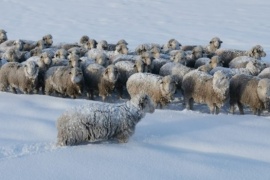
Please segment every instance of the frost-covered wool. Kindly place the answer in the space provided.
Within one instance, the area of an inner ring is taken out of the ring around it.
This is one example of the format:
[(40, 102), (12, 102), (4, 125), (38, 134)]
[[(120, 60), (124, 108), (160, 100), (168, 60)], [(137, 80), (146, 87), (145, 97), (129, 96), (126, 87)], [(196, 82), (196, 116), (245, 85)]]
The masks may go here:
[(65, 59), (67, 59), (68, 54), (67, 50), (63, 49), (57, 49), (55, 53), (54, 58)]
[(152, 99), (155, 104), (155, 107), (159, 106), (158, 105), (162, 108), (170, 102), (174, 97), (173, 98), (176, 89), (175, 85), (175, 81), (171, 76), (167, 76), (163, 77), (158, 75), (156, 75), (149, 73), (135, 73), (129, 78), (126, 84), (128, 93), (131, 97), (131, 98), (135, 96), (140, 93), (144, 93), (149, 95)]
[(208, 108), (210, 109), (210, 113), (214, 114), (218, 114), (220, 110), (224, 103), (228, 100), (229, 96), (229, 79), (225, 74), (220, 71), (218, 71), (212, 76), (204, 72), (196, 70), (193, 70), (185, 75), (183, 79), (182, 88), (183, 89), (186, 108), (189, 109), (193, 110), (193, 101), (203, 104), (207, 104)]
[(263, 69), (258, 75), (259, 78), (266, 78), (270, 79), (270, 67), (266, 67), (268, 68)]
[(95, 49), (97, 46), (97, 41), (94, 39), (89, 39), (86, 43), (82, 45), (82, 47), (88, 50), (93, 49)]
[(98, 42), (97, 47), (98, 50), (107, 50), (108, 48), (108, 44), (106, 40), (100, 40), (102, 41)]
[(238, 75), (233, 76), (230, 82), (230, 103), (231, 111), (233, 114), (235, 110), (234, 106), (237, 105), (241, 114), (244, 114), (244, 110), (243, 107), (248, 105), (255, 115), (259, 115), (261, 114), (263, 110), (267, 109), (269, 112), (270, 96), (270, 80), (267, 78), (260, 79), (260, 78), (248, 75), (242, 74)]
[(140, 60), (136, 60), (134, 63), (130, 61), (120, 61), (115, 64), (115, 65), (117, 68), (119, 73), (119, 77), (116, 84), (116, 87), (119, 93), (119, 95), (121, 98), (123, 94), (123, 90), (125, 86), (126, 88), (126, 83), (128, 79), (132, 74), (140, 72), (145, 72), (145, 64)]
[(160, 68), (160, 70), (159, 75), (164, 76), (171, 75), (174, 79), (176, 83), (177, 89), (180, 89), (181, 91), (182, 82), (184, 75), (194, 69), (187, 67), (186, 66), (179, 63), (170, 62), (165, 64)]
[(171, 61), (176, 63), (180, 63), (184, 65), (186, 65), (186, 61), (187, 59), (185, 51), (181, 50), (178, 50), (174, 53), (169, 53), (171, 54), (170, 59)]
[(181, 49), (181, 45), (178, 41), (174, 39), (170, 39), (167, 43), (162, 46), (161, 51), (163, 53), (168, 53), (173, 50), (179, 50)]
[(152, 101), (150, 97), (144, 94), (139, 94), (131, 99), (131, 100), (121, 104), (97, 103), (93, 103), (68, 110), (59, 117), (57, 121), (57, 128), (58, 132), (57, 139), (57, 144), (61, 146), (68, 145), (68, 146), (91, 142), (103, 141), (112, 140), (116, 140), (120, 143), (124, 143), (128, 142), (129, 137), (133, 135), (135, 131), (135, 127), (138, 122), (144, 117), (146, 113), (153, 113), (155, 109)]
[(219, 67), (213, 68), (210, 72), (210, 74), (214, 74), (217, 71), (222, 71), (222, 72), (227, 74), (230, 77), (234, 76), (232, 75), (241, 74), (251, 75), (255, 76), (259, 74), (266, 66), (265, 64), (259, 63), (258, 63), (256, 59), (255, 61), (251, 61), (247, 63), (246, 68), (233, 68)]
[(17, 93), (18, 89), (24, 93), (27, 94), (32, 93), (34, 92), (37, 85), (37, 79), (39, 70), (38, 66), (35, 62), (32, 61), (28, 62), (24, 63), (26, 64), (22, 64), (15, 62), (9, 62), (5, 64), (1, 67), (0, 76), (0, 90), (3, 91), (7, 91), (8, 87), (13, 93)]
[(45, 47), (44, 43), (46, 43), (42, 40), (35, 41), (27, 40), (21, 40), (23, 41), (23, 45), (22, 50), (25, 51), (30, 51), (35, 48), (44, 49)]
[(255, 60), (257, 59), (247, 56), (240, 56), (235, 58), (231, 61), (230, 60), (229, 67), (230, 68), (245, 68), (248, 62), (253, 61), (257, 61), (257, 63), (265, 63), (259, 60)]
[(215, 37), (213, 38), (212, 38), (208, 45), (205, 47), (205, 52), (206, 54), (210, 54), (210, 55), (215, 53), (216, 50), (220, 48), (222, 43), (223, 43), (220, 39), (219, 37)]
[(151, 43), (143, 43), (145, 44), (141, 44), (136, 47), (135, 51), (137, 55), (141, 55), (145, 52), (151, 52), (151, 50), (157, 48), (157, 49), (161, 49), (160, 45), (159, 44)]
[(224, 67), (229, 67), (229, 63), (235, 58), (241, 56), (247, 56), (252, 57), (259, 60), (262, 58), (260, 57), (265, 57), (266, 55), (266, 53), (264, 51), (262, 46), (258, 45), (257, 45), (253, 47), (248, 51), (239, 50), (231, 49), (228, 50), (224, 49), (219, 49), (214, 53), (219, 56), (220, 56), (222, 61), (223, 61)]
[(82, 46), (86, 44), (89, 40), (89, 36), (85, 35), (84, 35), (80, 38), (79, 42), (81, 46), (82, 44)]
[(82, 71), (79, 67), (75, 67), (73, 68), (66, 66), (56, 66), (50, 68), (46, 71), (45, 78), (45, 93), (46, 95), (50, 95), (54, 92), (61, 94), (63, 97), (68, 96), (72, 98), (76, 98), (78, 96), (82, 94), (84, 85), (84, 79)]
[(8, 40), (7, 36), (7, 32), (5, 30), (1, 29), (0, 30), (0, 44), (3, 43), (3, 42)]
[[(120, 48), (124, 48), (123, 47), (127, 48), (128, 43), (123, 39), (119, 40), (116, 44), (108, 44), (107, 50), (110, 51), (114, 51), (118, 48), (116, 47)], [(128, 54), (126, 53), (121, 53), (124, 54)]]
[(24, 43), (22, 40), (8, 40), (4, 41), (4, 42), (0, 44), (0, 51), (4, 51), (3, 52), (7, 51), (7, 50), (12, 48), (20, 51), (21, 50), (22, 50)]
[(107, 96), (111, 94), (115, 87), (115, 85), (119, 76), (118, 70), (117, 69), (114, 65), (110, 65), (106, 68), (98, 64), (90, 64), (85, 68), (83, 70), (85, 81), (85, 87), (87, 94), (88, 97), (91, 97), (91, 99), (94, 99), (94, 91), (98, 91), (103, 100), (104, 101)]
[(197, 46), (193, 48), (191, 52), (191, 54), (186, 53), (186, 56), (185, 65), (189, 67), (194, 68), (195, 66), (195, 64), (198, 59), (203, 57), (204, 55), (204, 50), (202, 46)]
[[(206, 60), (206, 64), (202, 65), (198, 67), (198, 70), (201, 71), (209, 73), (212, 69), (218, 67), (222, 67), (223, 65), (223, 64), (220, 59), (219, 56), (213, 56), (207, 63), (207, 60)], [(199, 58), (201, 59), (205, 59), (206, 58)], [(201, 62), (202, 64), (202, 61)]]
[(206, 57), (202, 57), (202, 58), (197, 59), (195, 62), (194, 68), (196, 69), (199, 68), (199, 67), (209, 63), (210, 61), (210, 59)]
[(155, 74), (159, 74), (159, 72), (162, 66), (167, 63), (172, 62), (167, 59), (159, 58), (157, 58), (153, 60), (152, 63), (152, 73)]

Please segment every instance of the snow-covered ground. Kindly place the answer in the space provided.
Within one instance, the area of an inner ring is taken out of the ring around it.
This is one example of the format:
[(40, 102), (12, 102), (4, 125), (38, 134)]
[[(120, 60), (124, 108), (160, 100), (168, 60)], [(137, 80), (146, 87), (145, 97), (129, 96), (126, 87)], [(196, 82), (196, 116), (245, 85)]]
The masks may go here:
[[(270, 179), (270, 119), (267, 114), (259, 117), (250, 114), (242, 115), (230, 115), (225, 109), (218, 115), (208, 115), (206, 106), (197, 106), (195, 111), (186, 111), (181, 105), (176, 103), (163, 110), (156, 110), (154, 114), (148, 114), (137, 126), (135, 133), (127, 144), (99, 143), (60, 148), (55, 146), (57, 132), (55, 123), (60, 114), (70, 107), (89, 103), (89, 100), (81, 99), (74, 100), (41, 95), (15, 95), (10, 93), (0, 92), (0, 179), (26, 179), (30, 180), (49, 179), (177, 179)], [(206, 45), (212, 37), (219, 36), (223, 42), (222, 48), (233, 48), (247, 50), (257, 44), (262, 45), (268, 55), (262, 59), (269, 62), (270, 46), (269, 20), (270, 14), (270, 0), (255, 0), (217, 1), (213, 0), (199, 1), (194, 0), (184, 1), (171, 0), (167, 1), (133, 0), (96, 1), (92, 0), (62, 1), (46, 0), (48, 1), (20, 0), (0, 0), (1, 12), (0, 28), (5, 29), (9, 39), (22, 39), (37, 40), (47, 33), (52, 33), (55, 43), (66, 42), (77, 42), (83, 34), (100, 41), (104, 39), (113, 44), (123, 38), (129, 43), (128, 47), (132, 50), (140, 43), (158, 43), (163, 44), (173, 37), (183, 45), (193, 44)]]

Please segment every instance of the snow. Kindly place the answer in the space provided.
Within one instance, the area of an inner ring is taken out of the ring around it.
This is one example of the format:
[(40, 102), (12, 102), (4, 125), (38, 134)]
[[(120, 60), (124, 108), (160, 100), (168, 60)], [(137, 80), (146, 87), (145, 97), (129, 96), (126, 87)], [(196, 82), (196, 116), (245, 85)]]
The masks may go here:
[[(175, 103), (162, 110), (156, 110), (154, 114), (149, 114), (137, 124), (135, 133), (126, 144), (119, 144), (107, 142), (68, 147), (55, 147), (57, 131), (55, 123), (58, 117), (67, 109), (89, 103), (86, 99), (71, 99), (40, 95), (25, 95), (0, 92), (0, 179), (26, 179), (30, 180), (49, 179), (174, 179), (270, 179), (270, 122), (269, 113), (264, 112), (264, 116), (254, 116), (249, 111), (246, 115), (230, 114), (225, 109), (218, 115), (210, 115), (206, 106), (196, 106), (194, 111), (185, 110), (180, 104)], [(270, 36), (269, 30), (270, 0), (254, 0), (217, 1), (213, 0), (199, 1), (194, 0), (184, 1), (171, 0), (167, 1), (134, 0), (96, 1), (92, 0), (64, 1), (2, 0), (0, 28), (6, 30), (8, 38), (12, 40), (23, 39), (36, 41), (46, 34), (52, 33), (55, 45), (62, 42), (74, 43), (79, 41), (81, 36), (86, 35), (98, 41), (106, 40), (110, 43), (115, 43), (122, 38), (128, 42), (128, 49), (133, 50), (141, 43), (153, 43), (164, 44), (173, 37), (183, 45), (207, 45), (212, 37), (218, 36), (223, 42), (221, 48), (247, 50), (257, 44), (261, 44), (268, 55), (261, 60), (269, 61), (270, 46), (269, 42)]]

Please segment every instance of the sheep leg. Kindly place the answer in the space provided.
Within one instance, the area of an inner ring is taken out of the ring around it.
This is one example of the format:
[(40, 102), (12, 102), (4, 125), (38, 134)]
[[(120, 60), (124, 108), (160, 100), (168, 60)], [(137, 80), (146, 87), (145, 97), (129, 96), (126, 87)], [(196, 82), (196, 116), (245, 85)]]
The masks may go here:
[(12, 87), (10, 88), (12, 93), (17, 94), (16, 88)]
[(239, 102), (237, 102), (238, 107), (240, 112), (240, 114), (244, 114), (243, 105)]
[(193, 98), (185, 98), (186, 103), (185, 101), (186, 107), (186, 109), (191, 110), (193, 110), (193, 106), (194, 102)]
[(117, 139), (119, 143), (127, 143), (130, 135), (129, 135), (128, 131), (125, 131), (121, 133), (116, 136), (116, 140)]

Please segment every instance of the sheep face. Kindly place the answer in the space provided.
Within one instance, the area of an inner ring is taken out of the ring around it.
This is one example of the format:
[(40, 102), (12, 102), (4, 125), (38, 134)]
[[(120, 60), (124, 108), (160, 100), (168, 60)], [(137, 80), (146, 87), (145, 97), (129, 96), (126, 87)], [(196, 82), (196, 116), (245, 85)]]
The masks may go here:
[(171, 50), (176, 50), (180, 49), (181, 45), (178, 41), (174, 39), (170, 39), (167, 44), (167, 47)]
[(111, 82), (115, 83), (117, 80), (119, 76), (119, 73), (115, 65), (109, 65), (105, 70), (104, 69), (103, 78), (110, 82)]
[(162, 96), (169, 100), (173, 100), (174, 99), (173, 96), (176, 90), (176, 84), (174, 78), (171, 76), (166, 76), (164, 77), (163, 77), (160, 83), (160, 89)]
[(193, 59), (198, 59), (203, 57), (203, 55), (204, 51), (202, 46), (195, 46), (197, 47), (193, 48), (192, 53)]
[(46, 34), (48, 35), (43, 36), (42, 40), (44, 41), (44, 46), (47, 48), (51, 46), (53, 43), (53, 39), (52, 41), (53, 38), (51, 34)]
[(222, 96), (226, 96), (229, 92), (228, 89), (229, 91), (229, 86), (230, 82), (229, 77), (227, 77), (222, 71), (218, 71), (214, 73), (213, 78), (213, 87), (214, 91), (219, 92), (217, 93), (224, 95)]
[(74, 54), (72, 54), (68, 56), (69, 60), (69, 66), (72, 67), (80, 67), (81, 65), (81, 60), (78, 55)]
[(126, 45), (124, 44), (120, 44), (116, 46), (116, 52), (120, 53), (121, 54), (128, 54), (128, 49)]
[(0, 30), (0, 44), (3, 42), (7, 40), (7, 38), (6, 31), (5, 31), (1, 29)]
[(13, 46), (18, 50), (22, 50), (25, 43), (24, 42), (20, 40), (17, 40), (13, 42)]
[(253, 75), (257, 75), (265, 68), (265, 64), (260, 62), (257, 60), (253, 60), (249, 62), (248, 62), (246, 66), (247, 70), (248, 68), (249, 70), (252, 74)]
[(85, 49), (93, 49), (97, 47), (97, 43), (96, 40), (92, 39), (89, 39), (88, 42), (85, 43), (84, 46)]
[(264, 78), (265, 79), (261, 79), (258, 84), (257, 91), (259, 99), (263, 102), (264, 105), (267, 110), (270, 110), (270, 79)]
[(155, 110), (155, 106), (152, 100), (148, 95), (144, 94), (139, 94), (135, 96), (131, 99), (131, 103), (135, 105), (136, 106), (137, 106), (145, 113), (153, 113)]
[(27, 61), (25, 65), (24, 63), (24, 72), (27, 77), (34, 79), (37, 77), (39, 70), (39, 68), (37, 64), (33, 61)]
[(186, 57), (186, 53), (184, 51), (180, 50), (172, 56), (171, 57), (172, 61), (176, 63), (180, 63), (184, 64), (187, 59)]
[(44, 63), (47, 67), (51, 66), (52, 62), (52, 59), (49, 54), (45, 52), (46, 53), (42, 53), (40, 56), (40, 60), (44, 62)]
[(42, 54), (42, 50), (39, 48), (37, 47), (31, 50), (30, 51), (30, 56), (38, 56)]
[(83, 81), (83, 75), (82, 71), (79, 67), (75, 67), (73, 68), (72, 68), (70, 72), (69, 72), (71, 80), (72, 83), (77, 84)]
[(155, 46), (150, 50), (152, 51), (150, 51), (153, 57), (155, 58), (159, 58), (160, 56), (160, 48), (159, 48), (156, 46)]
[(103, 50), (107, 50), (108, 49), (108, 45), (107, 41), (104, 40), (100, 41), (97, 45), (97, 49)]
[(143, 62), (147, 65), (148, 65), (148, 66), (152, 64), (152, 62), (153, 58), (149, 52), (145, 52), (143, 53), (142, 53), (141, 57)]
[(17, 55), (16, 49), (12, 48), (10, 49), (8, 49), (6, 53), (5, 57), (8, 62), (18, 62), (19, 61), (19, 57)]
[(41, 49), (43, 49), (47, 46), (45, 46), (45, 41), (44, 40), (41, 40), (37, 41), (37, 42), (36, 46)]
[(57, 58), (64, 59), (68, 58), (67, 57), (68, 52), (64, 49), (58, 49), (56, 52), (54, 57)]
[(145, 72), (146, 68), (146, 67), (145, 63), (141, 60), (136, 60), (134, 66), (136, 72), (142, 72), (140, 73)]
[(107, 65), (108, 59), (106, 55), (107, 54), (101, 53), (100, 53), (96, 56), (95, 61), (96, 63), (101, 65), (105, 67)]
[(80, 44), (85, 44), (89, 41), (89, 37), (86, 35), (85, 35), (81, 37), (80, 40)]
[(252, 57), (259, 60), (262, 58), (260, 57), (265, 57), (266, 55), (266, 53), (264, 51), (262, 46), (258, 45), (254, 46), (248, 53), (248, 56)]
[(218, 66), (223, 66), (223, 64), (219, 56), (213, 56), (210, 60), (210, 62), (209, 63), (212, 68), (214, 68)]
[(215, 37), (211, 39), (210, 44), (212, 46), (216, 48), (217, 49), (221, 47), (221, 43), (224, 43), (219, 39), (221, 38)]

